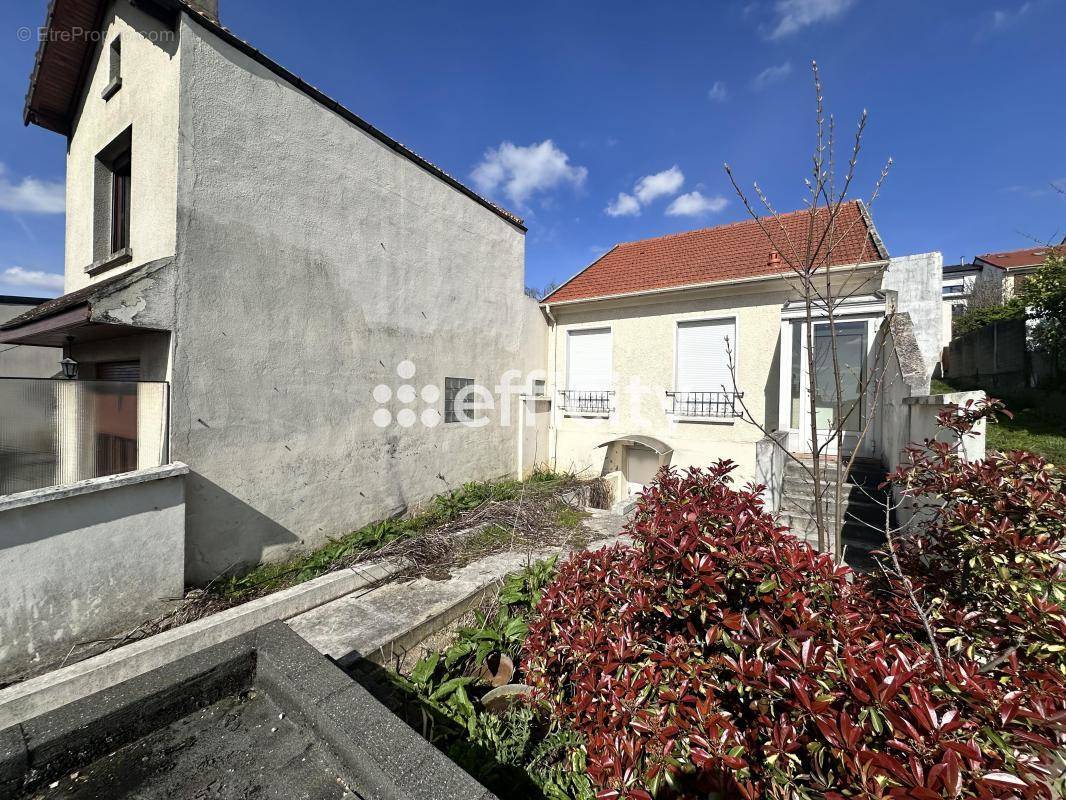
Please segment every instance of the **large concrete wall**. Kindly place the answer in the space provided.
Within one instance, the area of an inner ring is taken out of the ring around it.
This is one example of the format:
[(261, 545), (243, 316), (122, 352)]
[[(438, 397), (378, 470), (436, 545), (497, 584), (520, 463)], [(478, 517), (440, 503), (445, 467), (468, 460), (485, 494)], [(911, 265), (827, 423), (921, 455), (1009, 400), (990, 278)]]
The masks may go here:
[(913, 328), (913, 334), (921, 351), (927, 374), (931, 376), (940, 359), (942, 348), (948, 343), (944, 338), (943, 260), (941, 252), (926, 253), (892, 258), (884, 275), (883, 288), (897, 292), (898, 310), (909, 314)]
[[(191, 465), (187, 497), (189, 578), (204, 581), (233, 566), (280, 557), (411, 507), (465, 481), (514, 473), (517, 457), (517, 432), (499, 425), (497, 412), (488, 426), (422, 425), (421, 413), (441, 411), (443, 401), (424, 386), (443, 388), (445, 377), (467, 377), (493, 388), (507, 370), (543, 368), (546, 327), (538, 307), (523, 294), (524, 238), (521, 230), (360, 130), (185, 17), (180, 30), (181, 87), (175, 323), (171, 365), (173, 380), (171, 455)], [(379, 407), (391, 412), (392, 424), (379, 428), (372, 419)], [(406, 428), (396, 422), (405, 407), (415, 412), (414, 424)], [(372, 393), (379, 384), (391, 388), (390, 399), (379, 404)], [(408, 380), (396, 372), (404, 361), (417, 370)], [(412, 386), (416, 398), (405, 404), (400, 386)]]
[[(110, 8), (102, 24), (102, 38), (90, 67), (68, 146), (66, 196), (65, 291), (70, 292), (129, 268), (175, 254), (176, 234), (178, 92), (179, 82), (177, 34), (126, 0), (120, 0)], [(132, 125), (132, 187), (130, 245), (133, 260), (92, 276), (86, 270), (93, 262), (95, 167), (97, 154)], [(110, 81), (109, 44), (121, 35), (122, 63), (122, 87), (108, 100), (103, 99), (103, 91)]]
[(184, 465), (170, 465), (163, 468), (98, 479), (72, 485), (0, 497), (0, 677), (67, 654), (73, 645), (118, 634), (167, 609), (183, 593), (184, 529), (183, 482)]

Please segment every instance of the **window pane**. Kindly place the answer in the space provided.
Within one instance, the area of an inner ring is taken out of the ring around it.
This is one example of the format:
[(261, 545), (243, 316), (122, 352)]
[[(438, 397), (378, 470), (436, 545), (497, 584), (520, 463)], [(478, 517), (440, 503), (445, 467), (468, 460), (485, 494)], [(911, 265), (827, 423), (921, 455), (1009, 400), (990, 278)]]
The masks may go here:
[(129, 246), (131, 171), (130, 158), (128, 152), (117, 157), (112, 167), (112, 218), (111, 253), (117, 252)]
[(460, 421), (460, 410), (465, 410), (464, 419), (468, 420), (472, 419), (469, 408), (472, 401), (468, 399), (465, 404), (457, 404), (457, 396), (462, 389), (473, 385), (474, 380), (467, 378), (458, 378), (446, 377), (445, 381), (444, 402), (444, 423), (452, 423)]
[(798, 322), (791, 323), (792, 334), (791, 353), (792, 357), (791, 370), (791, 413), (790, 428), (799, 429), (800, 425), (800, 401), (802, 366), (802, 324)]
[[(836, 323), (837, 364), (840, 374), (841, 396), (841, 415), (844, 419), (843, 430), (856, 432), (862, 428), (864, 417), (864, 387), (867, 355), (865, 322)], [(814, 342), (815, 354), (815, 405), (819, 429), (827, 430), (837, 427), (836, 386), (832, 348), (833, 339), (829, 324), (817, 324), (815, 328)]]

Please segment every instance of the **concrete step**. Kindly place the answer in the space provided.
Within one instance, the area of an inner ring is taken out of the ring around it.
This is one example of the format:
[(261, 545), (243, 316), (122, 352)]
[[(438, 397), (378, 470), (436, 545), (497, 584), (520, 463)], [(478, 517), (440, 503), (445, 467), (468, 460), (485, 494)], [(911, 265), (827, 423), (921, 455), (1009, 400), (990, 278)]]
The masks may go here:
[[(845, 475), (847, 482), (874, 488), (884, 481), (887, 471), (882, 467), (854, 466)], [(805, 462), (807, 469), (790, 460), (786, 462), (785, 474), (786, 479), (793, 478), (812, 481), (810, 472), (813, 471), (813, 463)], [(822, 463), (820, 467), (820, 477), (825, 482), (836, 482), (836, 468), (834, 464), (828, 464)]]
[[(861, 501), (874, 499), (883, 500), (887, 495), (887, 490), (878, 489), (875, 485), (867, 485), (845, 482), (841, 486), (843, 496), (846, 500), (853, 499)], [(814, 495), (815, 483), (808, 478), (802, 478), (794, 476), (786, 476), (783, 486), (784, 495), (798, 497), (808, 497), (813, 499)], [(823, 486), (823, 497), (835, 497), (836, 485), (832, 482), (825, 482)]]
[[(883, 541), (883, 535), (879, 530), (875, 530), (854, 520), (845, 520), (843, 528), (844, 539), (872, 547), (880, 546)], [(813, 517), (800, 513), (791, 513), (786, 511), (779, 514), (778, 518), (781, 524), (790, 528), (795, 534), (809, 539), (816, 534), (816, 522)], [(825, 526), (830, 530), (834, 530), (831, 522)]]
[[(884, 517), (884, 507), (871, 499), (862, 499), (844, 498), (843, 503), (843, 513), (845, 517), (879, 523)], [(813, 496), (794, 495), (787, 493), (783, 497), (781, 503), (781, 510), (803, 513), (815, 517), (815, 502)], [(823, 497), (821, 502), (824, 514), (828, 516), (834, 515), (836, 505), (832, 497)]]

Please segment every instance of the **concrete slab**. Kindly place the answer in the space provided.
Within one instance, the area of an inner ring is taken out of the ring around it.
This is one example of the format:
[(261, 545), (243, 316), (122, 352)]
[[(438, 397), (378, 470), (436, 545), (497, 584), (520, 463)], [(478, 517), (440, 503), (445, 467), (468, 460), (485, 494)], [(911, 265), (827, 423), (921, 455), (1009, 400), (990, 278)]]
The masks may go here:
[(269, 623), (299, 614), (341, 596), (356, 596), (399, 572), (406, 565), (398, 560), (361, 564), (354, 568), (337, 571), (258, 599), (0, 690), (0, 729), (6, 728), (146, 673), (175, 660), (193, 654)]
[[(474, 605), (486, 591), (509, 575), (523, 569), (530, 563), (558, 555), (564, 548), (552, 547), (532, 552), (509, 552), (490, 555), (453, 571), (449, 578), (442, 580), (423, 578), (407, 582), (387, 584), (372, 591), (343, 597), (287, 620), (288, 626), (322, 653), (343, 666), (349, 666), (364, 657), (378, 663), (387, 664), (432, 634), (444, 628)], [(596, 549), (622, 541), (620, 534), (625, 519), (618, 515), (595, 510), (585, 522), (598, 538), (588, 549)]]
[(163, 666), (0, 732), (0, 797), (99, 800), (187, 798), (306, 800), (495, 800), (494, 796), (348, 677), (278, 621)]

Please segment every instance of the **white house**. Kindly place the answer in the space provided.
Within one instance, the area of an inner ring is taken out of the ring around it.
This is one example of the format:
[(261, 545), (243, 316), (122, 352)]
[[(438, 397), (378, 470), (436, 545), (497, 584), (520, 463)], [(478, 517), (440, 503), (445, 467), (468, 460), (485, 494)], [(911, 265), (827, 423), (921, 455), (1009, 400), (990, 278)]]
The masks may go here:
[[(737, 463), (740, 480), (756, 478), (756, 444), (767, 432), (782, 431), (792, 452), (810, 452), (808, 385), (815, 382), (817, 408), (828, 424), (835, 405), (828, 352), (830, 323), (814, 321), (815, 375), (807, 370), (805, 313), (791, 272), (779, 253), (784, 241), (771, 245), (757, 223), (749, 221), (618, 245), (541, 301), (549, 320), (549, 385), (558, 400), (553, 415), (549, 450), (556, 467), (600, 474), (620, 469), (634, 489), (647, 482), (659, 464), (704, 465), (725, 457)], [(845, 373), (844, 397), (849, 409), (845, 446), (871, 458), (880, 458), (877, 435), (860, 436), (872, 412), (870, 372), (878, 329), (887, 310), (882, 286), (890, 258), (863, 204), (854, 201), (843, 208), (836, 227), (846, 232), (826, 259), (843, 302), (836, 314), (836, 334)], [(808, 216), (802, 211), (782, 216), (793, 246), (802, 252)]]
[[(394, 514), (464, 482), (515, 472), (515, 434), (494, 415), (481, 427), (453, 424), (456, 388), (475, 382), (491, 385), (509, 370), (543, 368), (546, 326), (535, 302), (525, 297), (523, 221), (490, 202), (222, 27), (213, 0), (54, 0), (26, 102), (26, 121), (59, 133), (67, 155), (65, 294), (3, 324), (0, 343), (62, 346), (79, 367), (81, 388), (96, 387), (90, 406), (109, 408), (107, 432), (79, 399), (78, 427), (61, 434), (57, 469), (63, 480), (96, 476), (102, 456), (112, 472), (173, 460), (190, 465), (185, 485), (186, 579), (204, 582), (233, 567), (277, 558)], [(76, 27), (94, 35), (63, 35)], [(525, 457), (536, 454), (535, 435)]]

